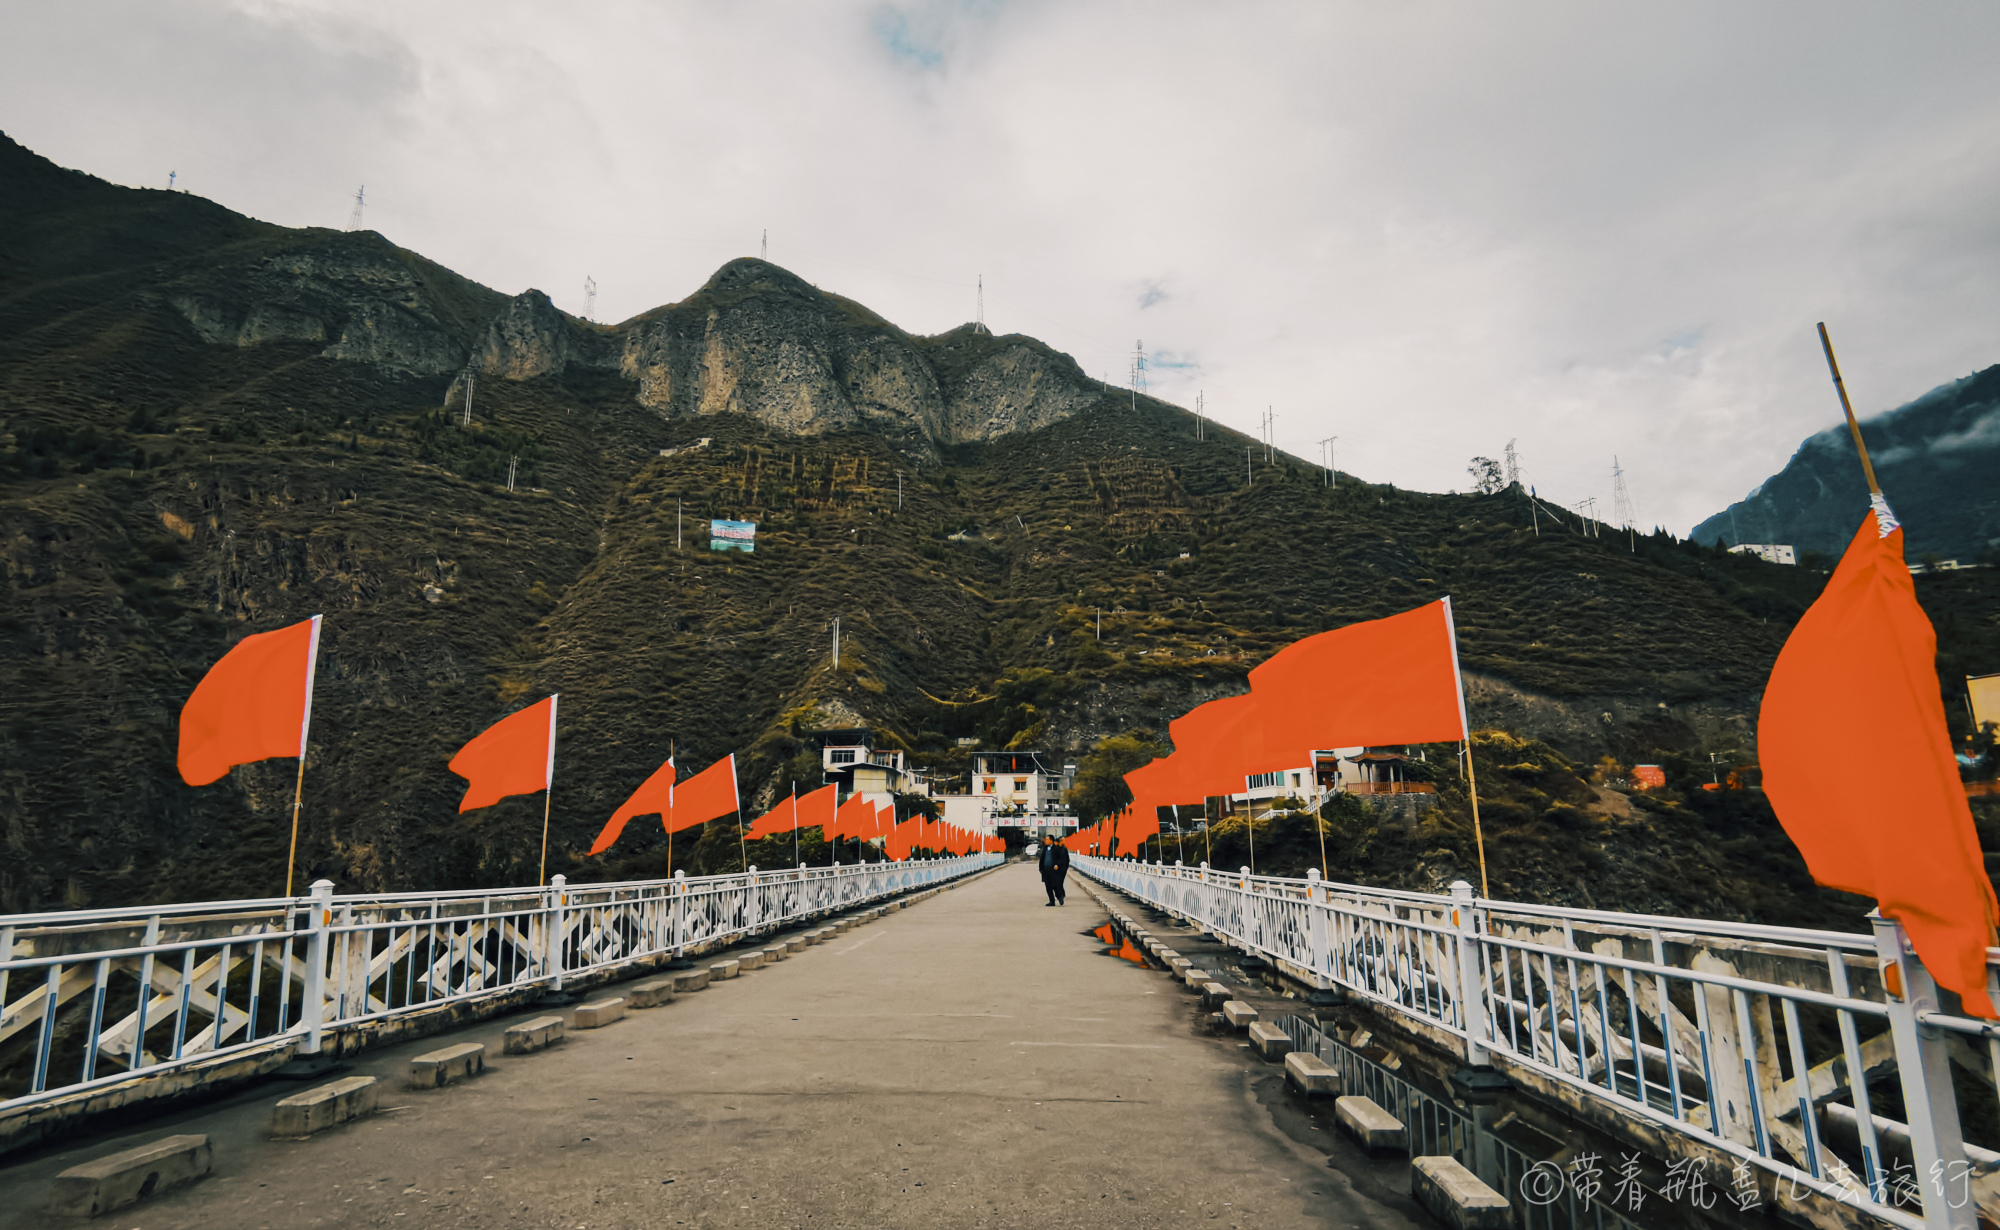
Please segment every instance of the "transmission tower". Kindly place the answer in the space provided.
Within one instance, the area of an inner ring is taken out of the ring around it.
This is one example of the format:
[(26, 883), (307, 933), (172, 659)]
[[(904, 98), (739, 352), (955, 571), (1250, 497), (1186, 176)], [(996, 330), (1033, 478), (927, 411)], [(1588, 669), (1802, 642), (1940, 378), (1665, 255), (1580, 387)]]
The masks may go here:
[(983, 274), (978, 275), (976, 295), (976, 315), (975, 322), (978, 327), (978, 332), (986, 332), (983, 309)]
[(1612, 474), (1614, 481), (1614, 504), (1615, 514), (1621, 526), (1629, 530), (1633, 529), (1637, 518), (1635, 510), (1616, 455), (1615, 454)]
[(476, 380), (476, 375), (472, 368), (468, 365), (464, 372), (465, 393), (462, 422), (462, 426), (469, 428), (472, 418), (474, 387)]
[(1136, 411), (1137, 396), (1144, 390), (1145, 375), (1143, 344), (1141, 339), (1135, 342), (1135, 348), (1132, 360), (1130, 378), (1132, 406)]
[(1515, 439), (1510, 439), (1505, 446), (1504, 455), (1504, 478), (1509, 489), (1519, 482), (1519, 464)]
[(1596, 497), (1592, 496), (1578, 501), (1574, 506), (1584, 521), (1585, 532), (1591, 536), (1596, 537), (1594, 525), (1595, 521), (1594, 512)]
[(173, 191), (178, 171), (170, 170), (168, 191)]
[(768, 260), (768, 229), (761, 231), (760, 246), (760, 260)]
[(1339, 438), (1335, 436), (1329, 436), (1321, 441), (1325, 466), (1327, 484), (1330, 488), (1336, 484), (1336, 477), (1332, 445)]
[(586, 301), (584, 317), (587, 321), (594, 321), (594, 305), (597, 294), (597, 285), (592, 277), (586, 275), (585, 290)]
[(353, 207), (347, 227), (348, 231), (357, 231), (362, 229), (365, 203), (365, 184), (356, 193)]
[(1203, 392), (1198, 391), (1196, 406), (1197, 430), (1197, 441), (1205, 440), (1205, 398)]

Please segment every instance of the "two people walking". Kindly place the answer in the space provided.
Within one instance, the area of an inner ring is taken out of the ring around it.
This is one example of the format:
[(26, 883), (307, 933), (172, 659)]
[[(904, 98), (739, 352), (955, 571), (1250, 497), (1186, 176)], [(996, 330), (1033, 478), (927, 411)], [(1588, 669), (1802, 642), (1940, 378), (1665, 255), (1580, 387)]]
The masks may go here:
[(1041, 847), (1038, 859), (1038, 867), (1048, 897), (1047, 906), (1057, 906), (1063, 904), (1065, 899), (1064, 879), (1070, 864), (1069, 850), (1058, 842), (1045, 841)]

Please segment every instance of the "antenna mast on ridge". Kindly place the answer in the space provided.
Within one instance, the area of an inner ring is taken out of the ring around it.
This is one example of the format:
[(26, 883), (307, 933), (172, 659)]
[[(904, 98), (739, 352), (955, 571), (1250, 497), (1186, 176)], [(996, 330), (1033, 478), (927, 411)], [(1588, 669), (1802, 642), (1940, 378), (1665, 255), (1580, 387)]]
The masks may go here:
[(977, 281), (976, 313), (975, 322), (978, 327), (978, 331), (983, 332), (987, 331), (984, 319), (983, 304), (983, 274), (979, 274)]
[(365, 203), (365, 184), (358, 189), (354, 199), (354, 204), (347, 227), (348, 231), (357, 231), (362, 229)]
[(597, 294), (597, 285), (592, 277), (586, 275), (585, 292), (586, 300), (584, 316), (585, 321), (594, 321), (594, 305)]

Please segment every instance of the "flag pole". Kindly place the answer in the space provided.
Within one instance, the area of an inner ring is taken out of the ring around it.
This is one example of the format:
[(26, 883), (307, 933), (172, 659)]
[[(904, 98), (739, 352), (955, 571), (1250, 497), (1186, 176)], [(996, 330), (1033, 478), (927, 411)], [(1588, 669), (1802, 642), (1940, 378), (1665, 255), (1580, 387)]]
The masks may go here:
[(795, 780), (792, 784), (792, 806), (794, 826), (794, 861), (796, 866), (800, 861), (799, 856), (799, 831), (797, 807), (797, 784)]
[[(672, 787), (670, 783), (669, 790), (669, 810), (662, 818), (664, 828), (668, 838), (666, 875), (668, 879), (672, 879), (673, 839), (674, 831), (672, 824), (671, 793)], [(675, 741), (670, 737), (670, 751), (669, 762), (673, 761), (675, 757)]]
[(302, 717), (298, 771), (295, 784), (294, 808), (287, 862), (285, 896), (292, 896), (302, 804), (302, 794), (311, 712), (311, 704), (316, 674), (316, 661), (322, 616), (317, 614), (311, 618), (311, 628), (308, 653), (304, 709)]
[(550, 715), (547, 758), (545, 774), (545, 811), (541, 845), (541, 864), (538, 873), (538, 882), (546, 882), (546, 863), (553, 785), (553, 767), (555, 755), (556, 725), (559, 694), (550, 696)]
[(1473, 751), (1471, 746), (1463, 680), (1459, 665), (1455, 626), (1449, 595), (1442, 600), (1451, 651), (1465, 746), (1465, 761), (1467, 780), (1481, 880), (1481, 897), (1490, 897), (1483, 833), (1478, 808), (1476, 774)]
[(1871, 495), (1880, 497), (1881, 492), (1869, 454), (1850, 403), (1825, 324), (1820, 322), (1817, 328), (1832, 379), (1838, 393), (1848, 428), (1857, 451)]
[[(1321, 788), (1317, 804), (1313, 810), (1314, 823), (1318, 834), (1322, 863), (1322, 873), (1323, 881), (1330, 879), (1325, 839), (1324, 822), (1321, 813), (1329, 792)], [(1316, 779), (1318, 774), (1316, 757), (1313, 764), (1313, 772)]]

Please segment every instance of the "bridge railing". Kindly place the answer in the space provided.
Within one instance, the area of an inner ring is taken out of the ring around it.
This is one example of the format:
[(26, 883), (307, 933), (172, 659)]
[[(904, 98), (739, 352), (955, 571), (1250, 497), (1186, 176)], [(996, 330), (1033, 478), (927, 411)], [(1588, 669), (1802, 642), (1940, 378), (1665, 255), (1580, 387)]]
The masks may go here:
[(1971, 1230), (1978, 1218), (2000, 1222), (2000, 1151), (2000, 1027), (1958, 1012), (1956, 998), (1938, 989), (1894, 920), (1874, 919), (1872, 935), (1551, 907), (1476, 898), (1463, 882), (1448, 896), (1299, 880), (1079, 855), (1077, 869), (1324, 986), (1337, 986), (1462, 1054), (1471, 1068), (1492, 1066), (1581, 1110), (1629, 1126), (1676, 1157), (1724, 1167), (1721, 1186), (1752, 1184), (1766, 1202), (1824, 1197), (1855, 1213), (1905, 1227)]
[(999, 854), (862, 864), (570, 887), (560, 875), (549, 888), (335, 896), (326, 880), (301, 897), (0, 916), (0, 1148), (6, 1121), (60, 1100), (86, 1095), (222, 1059), (292, 1048), (313, 1055), (343, 1033), (373, 1028), (431, 1010), (542, 986), (560, 989), (566, 977), (707, 946), (970, 874), (1002, 860)]

